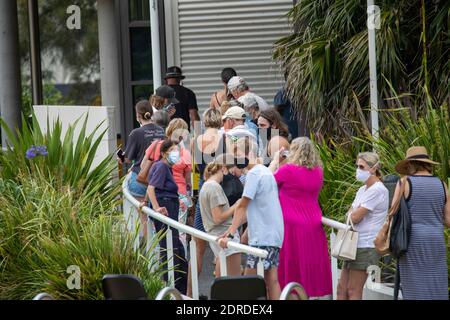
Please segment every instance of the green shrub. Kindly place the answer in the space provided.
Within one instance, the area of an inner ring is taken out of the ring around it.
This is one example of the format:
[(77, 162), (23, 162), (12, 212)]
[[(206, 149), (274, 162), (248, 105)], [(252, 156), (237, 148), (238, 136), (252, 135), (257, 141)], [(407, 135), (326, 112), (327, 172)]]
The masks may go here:
[[(62, 189), (68, 187), (77, 192), (94, 195), (95, 194), (102, 196), (104, 201), (113, 201), (118, 195), (120, 191), (120, 185), (110, 183), (117, 166), (111, 155), (105, 158), (96, 168), (91, 168), (99, 145), (106, 131), (99, 133), (97, 138), (93, 139), (98, 132), (101, 123), (90, 135), (86, 135), (87, 115), (85, 118), (78, 137), (74, 139), (75, 128), (79, 125), (80, 119), (76, 120), (68, 129), (63, 137), (62, 132), (62, 124), (58, 119), (52, 127), (48, 126), (50, 133), (43, 133), (34, 115), (30, 125), (23, 119), (21, 128), (14, 133), (0, 117), (0, 125), (10, 141), (6, 151), (0, 153), (0, 177), (17, 181), (28, 179), (38, 172), (46, 176), (46, 179)], [(49, 154), (45, 156), (37, 156), (31, 159), (26, 159), (27, 151), (34, 146), (44, 146)]]
[[(332, 141), (323, 141), (316, 143), (321, 155), (324, 166), (324, 185), (319, 200), (323, 211), (323, 215), (344, 222), (346, 213), (350, 207), (360, 185), (355, 179), (355, 164), (357, 153), (364, 151), (375, 150), (381, 158), (383, 175), (396, 174), (394, 168), (396, 163), (404, 158), (408, 147), (421, 145), (426, 147), (432, 159), (442, 164), (435, 167), (434, 174), (444, 181), (450, 182), (450, 126), (448, 105), (433, 106), (430, 98), (430, 104), (425, 115), (416, 120), (412, 118), (408, 108), (402, 106), (399, 99), (393, 99), (400, 105), (396, 110), (383, 111), (380, 115), (384, 124), (380, 131), (380, 139), (375, 139), (369, 135), (354, 137), (354, 141), (344, 144), (336, 144)], [(449, 248), (450, 229), (446, 229), (447, 248)], [(450, 265), (450, 248), (447, 249), (447, 258)]]
[[(74, 122), (63, 138), (61, 123), (57, 121), (48, 134), (43, 134), (35, 118), (30, 125), (23, 121), (22, 127), (14, 134), (0, 118), (0, 123), (10, 142), (6, 151), (0, 152), (0, 243), (0, 299), (29, 299), (41, 292), (46, 292), (58, 299), (103, 299), (101, 280), (105, 274), (132, 274), (142, 278), (150, 299), (154, 298), (159, 290), (165, 285), (160, 276), (165, 272), (154, 256), (156, 244), (162, 235), (157, 236), (150, 250), (145, 253), (134, 250), (139, 230), (130, 233), (126, 228), (126, 223), (118, 209), (121, 181), (112, 177), (117, 165), (110, 155), (95, 168), (91, 168), (96, 151), (104, 132), (94, 139), (95, 132), (88, 136), (85, 134), (87, 118), (83, 123), (80, 134), (74, 142), (74, 133), (79, 121)], [(67, 282), (70, 275), (67, 270), (71, 266), (77, 266), (81, 273), (81, 286), (79, 290), (69, 290)], [(42, 150), (29, 152), (34, 145)]]
[[(130, 233), (125, 230), (125, 222), (113, 203), (104, 203), (100, 197), (90, 197), (89, 202), (70, 191), (62, 193), (44, 180), (32, 179), (19, 185), (13, 181), (0, 180), (1, 199), (2, 207), (0, 213), (0, 299), (30, 299), (39, 292), (46, 292), (58, 299), (103, 299), (101, 280), (105, 274), (134, 274), (142, 279), (150, 298), (154, 298), (164, 285), (161, 276), (163, 272), (162, 266), (157, 266), (153, 254), (157, 239), (147, 255), (133, 249), (138, 232)], [(70, 290), (67, 285), (69, 274), (67, 268), (73, 265), (79, 267), (81, 272), (81, 289)], [(147, 266), (153, 261), (152, 270)]]

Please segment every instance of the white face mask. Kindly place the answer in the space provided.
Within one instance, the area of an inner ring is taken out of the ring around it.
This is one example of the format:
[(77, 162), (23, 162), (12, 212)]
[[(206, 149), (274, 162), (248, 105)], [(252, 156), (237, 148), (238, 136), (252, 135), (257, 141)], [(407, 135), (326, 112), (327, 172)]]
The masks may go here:
[(370, 178), (371, 174), (369, 171), (362, 170), (358, 168), (356, 171), (356, 179), (364, 183)]

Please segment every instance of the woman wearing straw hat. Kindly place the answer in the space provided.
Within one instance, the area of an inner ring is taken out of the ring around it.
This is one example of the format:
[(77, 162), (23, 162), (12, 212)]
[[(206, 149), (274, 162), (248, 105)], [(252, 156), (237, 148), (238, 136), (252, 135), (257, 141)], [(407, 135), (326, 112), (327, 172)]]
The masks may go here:
[[(404, 194), (411, 219), (411, 233), (407, 252), (399, 260), (399, 266), (400, 280), (403, 299), (424, 300), (449, 300), (448, 281), (448, 269), (446, 251), (446, 244), (444, 236), (444, 223), (448, 228), (450, 224), (450, 205), (448, 187), (437, 177), (433, 176), (433, 165), (440, 164), (431, 160), (425, 147), (419, 146), (409, 148), (406, 154), (406, 158), (396, 164), (395, 168), (398, 173), (407, 176)], [(393, 202), (400, 196), (400, 185), (396, 186)]]

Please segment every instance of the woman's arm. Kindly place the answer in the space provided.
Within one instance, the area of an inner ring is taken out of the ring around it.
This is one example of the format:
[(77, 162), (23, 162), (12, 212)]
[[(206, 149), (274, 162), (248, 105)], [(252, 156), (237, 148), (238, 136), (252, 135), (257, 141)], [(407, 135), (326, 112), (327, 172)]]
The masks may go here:
[(450, 194), (447, 186), (444, 182), (444, 186), (446, 195), (446, 203), (444, 209), (444, 224), (446, 227), (450, 228), (450, 199), (449, 201)]
[(241, 225), (247, 222), (247, 209), (249, 204), (251, 200), (249, 198), (243, 197), (235, 204), (236, 206), (232, 222), (232, 224), (227, 232), (222, 236), (226, 237), (229, 234), (234, 234)]
[(349, 214), (351, 214), (351, 221), (355, 224), (359, 224), (357, 223), (361, 222), (365, 215), (369, 214), (369, 210), (363, 207), (360, 207), (350, 212)]
[(233, 206), (228, 209), (224, 211), (223, 210), (223, 206), (219, 206), (212, 209), (212, 218), (214, 223), (216, 224), (220, 224), (227, 220), (228, 218), (232, 216), (240, 200), (233, 205)]
[(165, 207), (160, 207), (156, 197), (155, 188), (154, 186), (149, 185), (147, 191), (148, 196), (151, 202), (153, 210), (162, 214), (168, 216), (168, 213)]

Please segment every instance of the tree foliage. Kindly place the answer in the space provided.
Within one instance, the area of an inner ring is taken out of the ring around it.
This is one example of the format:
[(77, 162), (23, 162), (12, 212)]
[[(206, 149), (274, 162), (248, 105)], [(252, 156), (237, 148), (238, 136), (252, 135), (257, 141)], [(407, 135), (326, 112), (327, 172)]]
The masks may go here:
[[(289, 14), (294, 30), (291, 34), (277, 41), (274, 57), (280, 62), (287, 75), (287, 84), (289, 95), (298, 108), (305, 109), (310, 127), (319, 133), (339, 139), (351, 137), (354, 133), (353, 121), (367, 122), (369, 99), (369, 73), (366, 1), (350, 0), (300, 0)], [(448, 103), (450, 99), (450, 0), (405, 0), (401, 1), (383, 0), (375, 2), (380, 8), (381, 27), (376, 32), (377, 59), (380, 108), (388, 108), (392, 106), (387, 98), (394, 96), (392, 88), (399, 93), (408, 92), (412, 94), (402, 98), (406, 106), (411, 108), (413, 120), (424, 111), (427, 97), (433, 96), (436, 104)]]
[[(98, 25), (96, 1), (88, 0), (39, 0), (39, 19), (40, 35), (41, 55), (49, 57), (51, 62), (60, 62), (64, 68), (70, 71), (74, 82), (84, 82), (89, 79), (92, 73), (99, 73)], [(19, 36), (21, 60), (25, 63), (29, 61), (29, 46), (28, 13), (27, 0), (18, 0), (19, 24)], [(81, 10), (81, 29), (68, 30), (66, 23), (67, 19), (70, 15), (66, 12), (69, 5), (78, 5)], [(44, 74), (45, 80), (51, 80), (52, 74), (47, 70), (43, 70)]]

